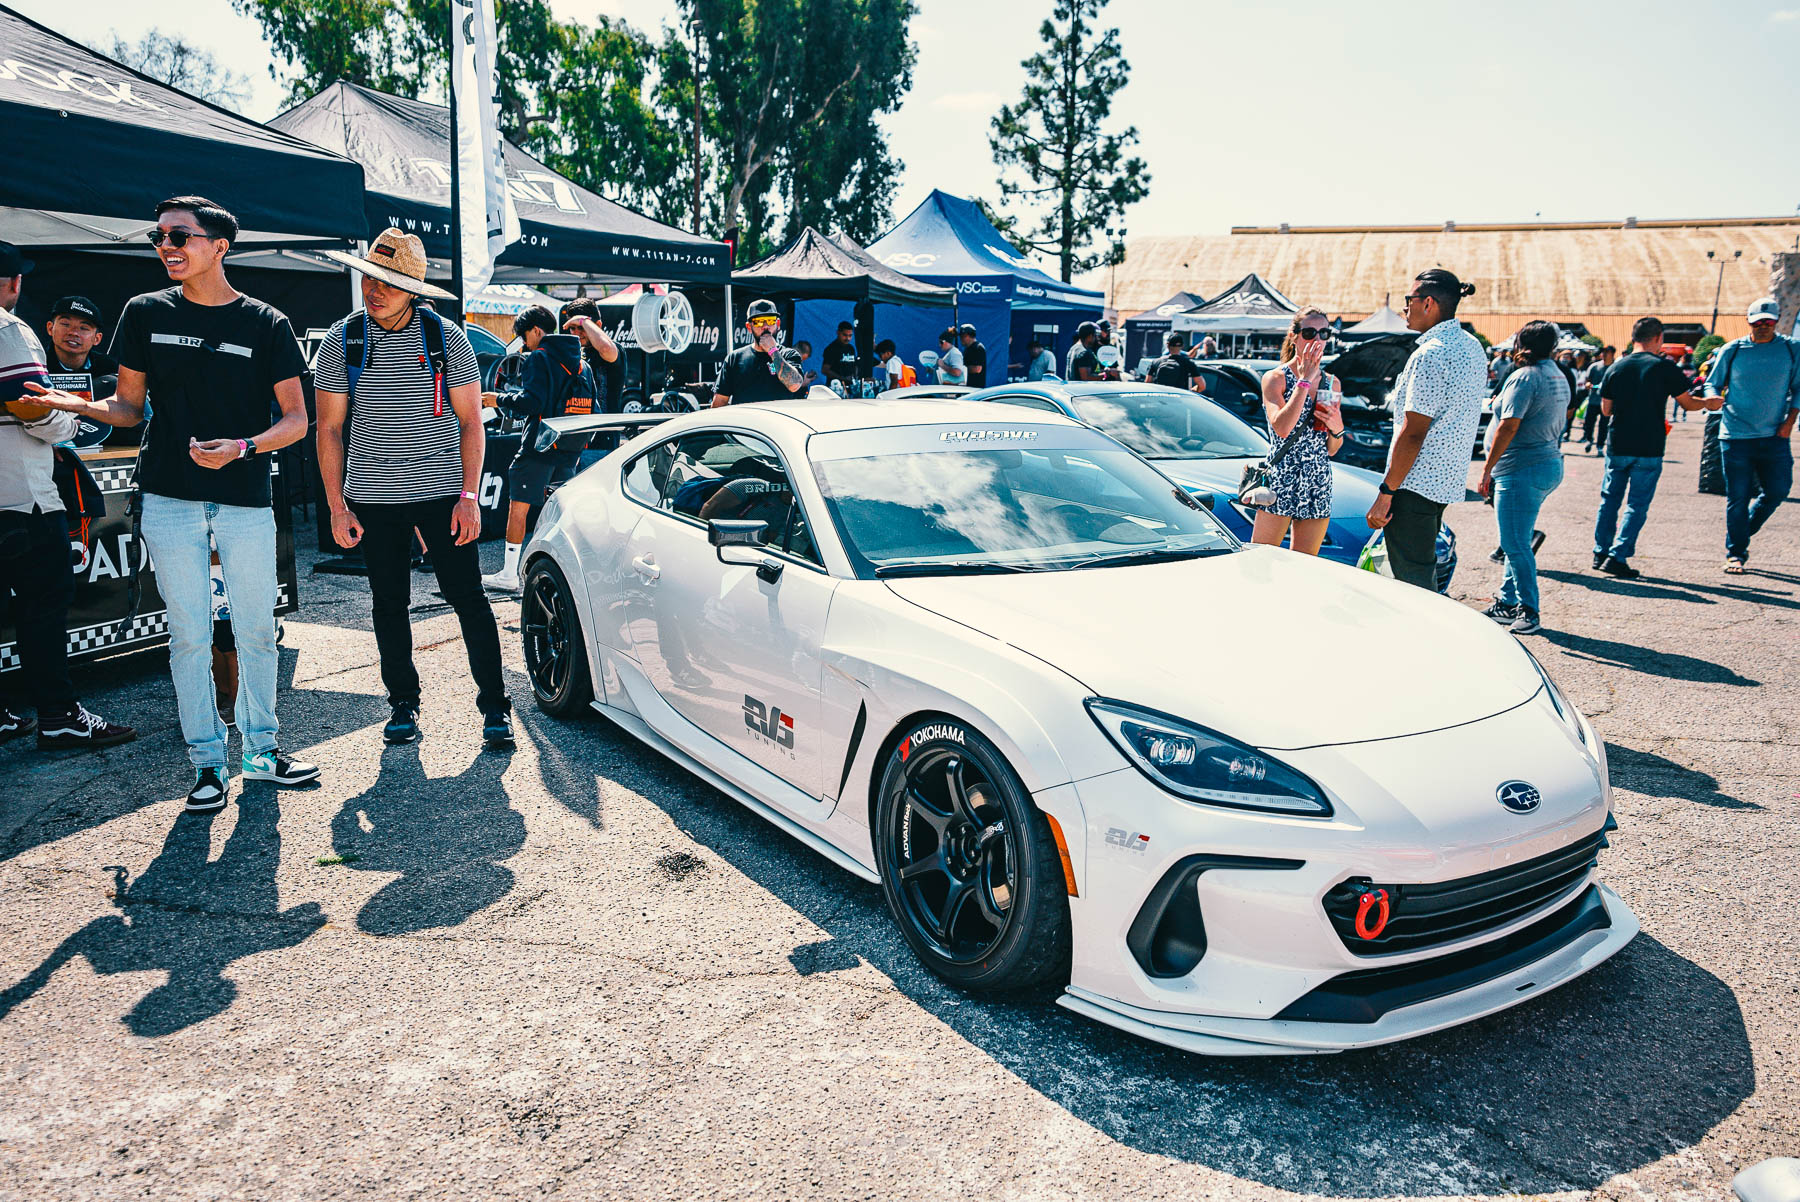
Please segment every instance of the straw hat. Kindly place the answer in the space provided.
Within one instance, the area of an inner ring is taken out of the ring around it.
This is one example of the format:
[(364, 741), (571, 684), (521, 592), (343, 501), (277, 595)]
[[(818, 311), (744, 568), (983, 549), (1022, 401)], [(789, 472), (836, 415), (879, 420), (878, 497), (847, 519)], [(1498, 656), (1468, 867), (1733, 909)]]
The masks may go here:
[(390, 227), (377, 237), (370, 249), (368, 257), (359, 257), (344, 251), (328, 250), (324, 253), (336, 262), (373, 277), (391, 286), (416, 296), (450, 300), (456, 299), (452, 293), (425, 282), (427, 262), (421, 238)]

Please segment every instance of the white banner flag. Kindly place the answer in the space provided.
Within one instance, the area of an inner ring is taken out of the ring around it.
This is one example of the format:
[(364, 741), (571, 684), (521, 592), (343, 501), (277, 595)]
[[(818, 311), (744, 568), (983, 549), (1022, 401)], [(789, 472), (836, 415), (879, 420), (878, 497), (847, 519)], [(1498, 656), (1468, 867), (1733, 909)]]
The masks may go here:
[(465, 296), (490, 282), (498, 255), (521, 235), (518, 214), (506, 182), (502, 140), (498, 125), (495, 55), (497, 40), (494, 0), (452, 0), (453, 40), (452, 86), (457, 125), (457, 158), (462, 265)]

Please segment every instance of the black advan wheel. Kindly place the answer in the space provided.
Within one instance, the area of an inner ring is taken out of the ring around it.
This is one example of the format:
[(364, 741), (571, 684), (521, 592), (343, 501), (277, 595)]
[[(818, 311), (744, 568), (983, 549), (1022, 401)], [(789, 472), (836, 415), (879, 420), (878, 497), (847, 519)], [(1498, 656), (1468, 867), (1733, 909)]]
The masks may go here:
[(526, 665), (538, 708), (553, 717), (570, 717), (586, 709), (593, 696), (585, 645), (575, 603), (564, 576), (551, 559), (540, 556), (529, 569), (522, 587), (521, 625)]
[(1070, 934), (1066, 886), (1060, 856), (1047, 822), (998, 750), (978, 732), (952, 719), (930, 719), (911, 726), (893, 750), (884, 769), (876, 809), (875, 847), (886, 901), (905, 938), (929, 969), (954, 984), (974, 990), (1017, 989), (1068, 975)]

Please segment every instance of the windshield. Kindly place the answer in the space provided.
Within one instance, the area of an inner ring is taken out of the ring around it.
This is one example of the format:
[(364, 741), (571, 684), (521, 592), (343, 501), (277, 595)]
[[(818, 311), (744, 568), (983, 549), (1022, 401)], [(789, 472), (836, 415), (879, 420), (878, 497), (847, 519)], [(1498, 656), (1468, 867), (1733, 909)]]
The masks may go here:
[(1270, 446), (1260, 434), (1219, 406), (1196, 395), (1170, 391), (1078, 393), (1071, 398), (1081, 420), (1103, 432), (1146, 458), (1193, 460), (1228, 458), (1257, 458), (1266, 455)]
[(815, 475), (860, 576), (880, 576), (1077, 569), (1109, 563), (1195, 557), (1237, 549), (1237, 542), (1181, 489), (1113, 441), (1074, 426), (1005, 426), (1002, 421), (961, 427), (921, 426), (815, 436), (808, 445)]

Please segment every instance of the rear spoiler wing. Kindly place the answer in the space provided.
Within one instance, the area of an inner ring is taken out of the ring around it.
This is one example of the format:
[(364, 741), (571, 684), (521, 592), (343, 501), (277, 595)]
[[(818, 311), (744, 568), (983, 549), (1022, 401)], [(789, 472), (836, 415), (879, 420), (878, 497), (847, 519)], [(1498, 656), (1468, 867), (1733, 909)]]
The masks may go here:
[[(567, 436), (584, 435), (600, 432), (617, 432), (624, 438), (634, 437), (643, 430), (681, 415), (675, 412), (647, 412), (616, 414), (573, 415), (542, 419), (537, 450), (544, 452), (554, 449), (556, 442)], [(549, 446), (544, 446), (545, 439), (542, 431), (549, 431), (551, 435)]]

